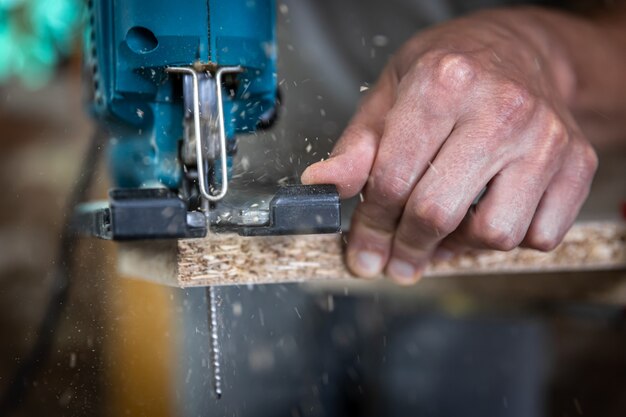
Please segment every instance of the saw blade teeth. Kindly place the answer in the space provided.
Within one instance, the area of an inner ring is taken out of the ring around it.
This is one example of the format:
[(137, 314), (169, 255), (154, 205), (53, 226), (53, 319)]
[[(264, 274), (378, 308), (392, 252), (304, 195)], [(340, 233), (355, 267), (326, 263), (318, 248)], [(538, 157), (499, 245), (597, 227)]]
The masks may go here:
[(210, 351), (211, 373), (213, 392), (217, 399), (220, 399), (222, 395), (222, 382), (220, 362), (219, 334), (218, 321), (218, 302), (217, 289), (214, 285), (207, 287), (208, 316), (209, 334), (210, 341), (209, 345)]

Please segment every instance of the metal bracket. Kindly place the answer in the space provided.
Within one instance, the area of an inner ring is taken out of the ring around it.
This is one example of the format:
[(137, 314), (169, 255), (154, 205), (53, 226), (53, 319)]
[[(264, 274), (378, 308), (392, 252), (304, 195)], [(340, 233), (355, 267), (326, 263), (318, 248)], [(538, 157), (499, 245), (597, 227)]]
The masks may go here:
[(233, 66), (231, 67), (220, 67), (215, 71), (218, 123), (220, 150), (220, 162), (222, 174), (221, 188), (219, 194), (211, 194), (209, 190), (202, 152), (203, 148), (203, 142), (200, 125), (200, 114), (199, 91), (198, 73), (195, 69), (188, 67), (170, 67), (165, 70), (169, 73), (178, 73), (192, 76), (193, 88), (193, 108), (194, 128), (196, 140), (196, 156), (199, 184), (199, 190), (202, 197), (211, 202), (219, 201), (225, 196), (228, 190), (228, 174), (225, 127), (222, 94), (222, 80), (223, 74), (232, 73), (239, 73), (243, 71), (242, 66)]

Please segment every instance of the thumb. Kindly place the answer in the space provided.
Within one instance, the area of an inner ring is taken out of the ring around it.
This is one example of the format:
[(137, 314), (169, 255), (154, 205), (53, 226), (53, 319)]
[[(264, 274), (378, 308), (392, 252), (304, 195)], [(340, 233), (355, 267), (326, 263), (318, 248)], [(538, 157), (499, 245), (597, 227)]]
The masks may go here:
[(339, 144), (329, 159), (315, 163), (307, 168), (303, 173), (301, 178), (302, 184), (335, 184), (342, 199), (356, 196), (365, 185), (376, 154), (379, 139), (375, 132), (369, 130), (364, 127), (358, 127), (350, 125), (345, 131), (341, 139), (346, 146), (340, 148)]
[(359, 109), (338, 141), (329, 159), (315, 163), (307, 168), (303, 173), (301, 178), (302, 184), (333, 184), (337, 186), (341, 198), (349, 198), (354, 196), (362, 190), (366, 183), (375, 158), (384, 127), (384, 118), (393, 104), (397, 82), (397, 78), (392, 67), (388, 66), (383, 72), (375, 87), (368, 93)]

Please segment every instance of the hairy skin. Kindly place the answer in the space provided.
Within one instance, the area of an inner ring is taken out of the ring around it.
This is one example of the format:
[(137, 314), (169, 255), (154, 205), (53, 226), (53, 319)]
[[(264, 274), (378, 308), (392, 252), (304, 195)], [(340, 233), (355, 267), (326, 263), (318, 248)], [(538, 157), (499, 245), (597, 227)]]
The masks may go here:
[[(430, 259), (469, 249), (511, 250), (519, 245), (548, 252), (559, 244), (573, 222), (587, 196), (599, 160), (588, 137), (601, 144), (616, 140), (624, 132), (626, 111), (626, 13), (616, 13), (609, 19), (588, 19), (536, 8), (494, 10), (451, 21), (416, 35), (392, 58), (339, 140), (330, 158), (309, 167), (302, 176), (303, 184), (335, 183), (344, 199), (363, 192), (364, 198), (353, 217), (346, 259), (349, 268), (360, 277), (373, 277), (383, 272), (401, 284), (415, 283)], [(487, 188), (476, 206), (471, 203)]]

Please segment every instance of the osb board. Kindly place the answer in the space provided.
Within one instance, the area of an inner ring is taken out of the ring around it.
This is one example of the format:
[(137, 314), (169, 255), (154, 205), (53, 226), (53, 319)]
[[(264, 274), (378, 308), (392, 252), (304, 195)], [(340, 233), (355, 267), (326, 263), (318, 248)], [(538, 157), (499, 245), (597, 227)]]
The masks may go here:
[[(143, 247), (137, 244), (121, 246), (120, 259), (122, 272), (128, 275), (177, 286), (186, 287), (213, 285), (223, 285), (325, 281), (332, 280), (353, 279), (343, 263), (343, 237), (339, 235), (294, 236), (251, 238), (234, 235), (212, 235), (206, 239), (182, 240), (175, 246), (171, 243), (160, 243), (158, 248), (149, 244)], [(626, 268), (626, 225), (622, 222), (590, 222), (575, 225), (558, 248), (548, 254), (526, 249), (518, 249), (508, 252), (485, 252), (470, 256), (460, 256), (449, 261), (432, 264), (425, 272), (425, 276), (447, 276), (556, 271), (604, 270)]]

